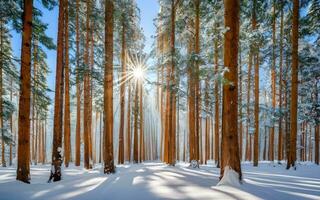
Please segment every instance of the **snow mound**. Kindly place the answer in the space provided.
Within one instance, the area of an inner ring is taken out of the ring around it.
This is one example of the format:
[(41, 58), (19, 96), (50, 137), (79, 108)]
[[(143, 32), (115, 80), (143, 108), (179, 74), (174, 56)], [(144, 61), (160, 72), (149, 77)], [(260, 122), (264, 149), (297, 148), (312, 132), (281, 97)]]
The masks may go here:
[(240, 187), (239, 174), (235, 171), (229, 166), (225, 166), (224, 173), (223, 177), (222, 178), (217, 185), (218, 186), (225, 186)]

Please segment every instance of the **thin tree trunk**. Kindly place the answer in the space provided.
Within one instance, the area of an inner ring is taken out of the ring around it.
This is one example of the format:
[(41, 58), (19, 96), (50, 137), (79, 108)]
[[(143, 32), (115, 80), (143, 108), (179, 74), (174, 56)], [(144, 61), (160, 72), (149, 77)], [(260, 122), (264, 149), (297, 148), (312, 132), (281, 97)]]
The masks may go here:
[(251, 83), (251, 79), (252, 61), (252, 48), (250, 47), (248, 66), (247, 91), (247, 110), (246, 131), (246, 143), (245, 156), (245, 160), (251, 160), (251, 156), (250, 147), (249, 142), (250, 144), (251, 134), (249, 133), (250, 125), (250, 101)]
[[(12, 166), (13, 152), (13, 147), (12, 149), (13, 145), (11, 141), (10, 146), (10, 153), (9, 162), (9, 166)], [(11, 87), (10, 88), (10, 102), (14, 101), (13, 100), (13, 79), (11, 76), (10, 83)], [(13, 114), (11, 114), (10, 119), (10, 131), (12, 135), (14, 135), (13, 130)], [(15, 143), (14, 136), (13, 138), (13, 143)], [(0, 64), (0, 68), (2, 68), (2, 64)], [(2, 59), (0, 56), (0, 60)], [(0, 62), (2, 62), (1, 60)]]
[(278, 145), (278, 163), (281, 163), (281, 161), (283, 158), (282, 153), (283, 155), (283, 151), (282, 146), (283, 142), (282, 137), (283, 139), (282, 130), (282, 74), (283, 56), (283, 3), (281, 0), (280, 5), (280, 15), (281, 13), (280, 20), (280, 50), (279, 69), (279, 108), (280, 112), (279, 123)]
[[(195, 152), (195, 121), (196, 117), (195, 112), (195, 91), (194, 74), (194, 70), (191, 64), (191, 63), (188, 64), (190, 65), (188, 68), (188, 83), (189, 87), (188, 96), (188, 105), (189, 109), (188, 110), (189, 138), (189, 151), (190, 161), (194, 160), (196, 159)], [(188, 54), (191, 54), (193, 50), (193, 48), (192, 41), (189, 41)]]
[(101, 163), (102, 151), (102, 122), (103, 118), (102, 117), (102, 113), (100, 113), (99, 122), (99, 161), (97, 162)]
[(177, 105), (176, 118), (177, 116), (176, 124), (177, 130), (176, 139), (177, 137), (176, 146), (176, 158), (179, 162), (180, 158), (180, 122), (179, 124), (180, 118), (179, 104), (180, 98), (178, 94), (177, 96)]
[(84, 84), (84, 109), (83, 113), (84, 117), (83, 116), (84, 137), (84, 167), (87, 169), (92, 169), (91, 165), (90, 146), (91, 129), (90, 116), (90, 72), (89, 53), (90, 31), (90, 25), (91, 1), (89, 0), (87, 1), (86, 2), (86, 37), (85, 42), (84, 57), (85, 69), (83, 86)]
[(34, 164), (37, 165), (38, 159), (38, 143), (39, 127), (39, 123), (38, 114), (36, 114), (35, 123), (36, 123), (35, 130), (36, 130), (35, 133), (35, 144), (34, 159)]
[[(34, 160), (35, 162), (36, 150), (35, 152), (36, 146), (36, 139), (35, 141), (36, 133), (36, 122), (35, 122), (37, 110), (36, 112), (36, 93), (34, 92), (32, 92), (32, 134), (31, 139), (32, 143), (31, 154), (31, 164)], [(36, 88), (37, 86), (37, 72), (38, 58), (37, 60), (38, 52), (38, 43), (37, 39), (34, 39), (33, 50), (33, 78), (34, 86), (32, 87)]]
[(77, 101), (76, 116), (76, 127), (75, 146), (75, 166), (80, 166), (80, 143), (81, 137), (80, 133), (81, 129), (81, 96), (80, 79), (79, 75), (80, 71), (79, 70), (80, 66), (80, 62), (79, 43), (80, 38), (79, 29), (79, 8), (80, 4), (79, 0), (76, 0), (76, 71), (76, 97)]
[(243, 155), (242, 151), (243, 147), (243, 132), (242, 113), (242, 62), (241, 48), (241, 44), (239, 41), (239, 115), (240, 119), (239, 126), (239, 152), (240, 162), (242, 159), (242, 155)]
[(139, 80), (139, 92), (140, 90), (139, 99), (139, 106), (140, 112), (139, 110), (140, 118), (139, 122), (140, 132), (140, 143), (139, 141), (140, 147), (140, 151), (139, 162), (143, 162), (145, 160), (144, 155), (144, 144), (145, 146), (144, 137), (144, 128), (143, 111), (143, 93), (142, 88), (143, 90), (142, 83), (143, 85), (142, 80)]
[(111, 173), (115, 172), (114, 162), (113, 147), (113, 17), (113, 9), (114, 5), (113, 0), (106, 0), (105, 3), (105, 62), (106, 62), (105, 66), (104, 97), (104, 111), (105, 115), (104, 122), (104, 137), (105, 141), (104, 148), (104, 173)]
[(205, 126), (205, 164), (207, 164), (207, 160), (211, 159), (210, 158), (210, 125), (209, 108), (209, 87), (208, 89), (209, 81), (209, 77), (207, 77), (205, 83), (205, 107), (207, 114), (206, 113)]
[[(200, 138), (200, 107), (199, 107), (201, 103), (200, 87), (199, 72), (199, 63), (196, 59), (195, 64), (195, 78), (194, 76), (195, 82), (195, 96), (196, 94), (195, 101), (195, 111), (196, 119), (195, 117), (196, 122), (195, 126), (195, 158), (198, 162), (199, 161), (200, 151), (200, 146), (199, 142)], [(200, 0), (195, 0), (195, 52), (193, 52), (197, 55), (199, 55), (200, 51)]]
[[(318, 166), (319, 164), (319, 127), (320, 127), (319, 125), (315, 125), (314, 130), (315, 146), (314, 151), (315, 149), (315, 154), (314, 152), (315, 158), (315, 162)], [(314, 92), (315, 92), (314, 96), (314, 100), (315, 104), (317, 104), (318, 98), (318, 89), (317, 91), (318, 85), (318, 80), (316, 80), (314, 87)]]
[(295, 168), (296, 154), (297, 121), (297, 107), (298, 93), (297, 95), (298, 89), (298, 62), (299, 64), (298, 57), (298, 50), (299, 28), (299, 0), (293, 0), (293, 9), (292, 30), (292, 72), (291, 97), (290, 120), (291, 124), (290, 145), (290, 153), (288, 158), (287, 167), (288, 170), (291, 167)]
[(315, 158), (315, 162), (318, 166), (319, 164), (319, 125), (316, 125), (315, 128), (315, 154), (314, 152)]
[(17, 175), (16, 179), (26, 183), (30, 183), (30, 145), (30, 107), (31, 85), (31, 48), (32, 26), (33, 0), (24, 0), (24, 10), (22, 20), (23, 24), (22, 41), (21, 59), (20, 82), (19, 110), (18, 129), (18, 156)]
[(255, 115), (255, 126), (254, 145), (254, 160), (253, 164), (254, 166), (258, 166), (259, 154), (259, 52), (257, 52), (255, 56)]
[(266, 160), (266, 155), (267, 141), (267, 128), (265, 125), (264, 130), (264, 135), (265, 133), (264, 138), (264, 143), (263, 156), (263, 160)]
[[(254, 112), (255, 131), (254, 136), (254, 145), (253, 166), (258, 166), (259, 154), (259, 48), (258, 46), (256, 50), (254, 53), (254, 92), (255, 97)], [(254, 0), (253, 3), (252, 25), (253, 30), (257, 29), (256, 28), (257, 21), (256, 18), (256, 0)]]
[(124, 117), (125, 107), (125, 87), (126, 67), (125, 57), (126, 41), (126, 34), (125, 19), (123, 15), (122, 17), (122, 31), (121, 36), (122, 34), (121, 43), (121, 74), (120, 97), (120, 115), (119, 134), (119, 142), (118, 149), (119, 147), (118, 154), (118, 162), (119, 164), (123, 164), (124, 162), (124, 121), (125, 115)]
[(93, 151), (94, 145), (93, 146), (94, 139), (93, 132), (94, 134), (92, 122), (93, 121), (92, 116), (93, 116), (92, 103), (93, 94), (92, 81), (92, 75), (94, 64), (94, 41), (93, 28), (93, 24), (94, 22), (92, 21), (89, 27), (90, 27), (90, 35), (89, 40), (90, 48), (89, 59), (90, 57), (89, 65), (89, 69), (90, 73), (88, 85), (89, 85), (89, 109), (88, 122), (89, 126), (88, 126), (90, 131), (89, 138), (89, 152), (90, 168), (92, 168), (92, 166), (94, 163), (93, 155)]
[[(220, 166), (220, 151), (219, 153), (220, 145), (220, 136), (219, 132), (220, 122), (219, 124), (220, 118), (220, 114), (219, 98), (220, 100), (219, 93), (220, 88), (219, 86), (219, 82), (217, 78), (215, 81), (215, 89), (214, 93), (215, 97), (215, 126), (214, 131), (215, 139), (215, 154), (214, 152), (215, 158), (215, 162), (217, 167), (219, 168)], [(219, 40), (215, 39), (214, 44), (214, 60), (215, 70), (216, 76), (217, 76), (219, 72), (218, 69), (218, 62), (219, 57), (218, 52), (219, 54), (218, 47), (218, 41)], [(218, 25), (216, 23), (216, 29)]]
[[(275, 53), (275, 45), (276, 41), (275, 37), (276, 31), (276, 15), (275, 0), (273, 0), (273, 4), (272, 25), (272, 59), (271, 76), (271, 80), (272, 98), (272, 106), (273, 110), (275, 110), (276, 100), (276, 83), (275, 60), (276, 62)], [(274, 136), (275, 132), (274, 123), (271, 128), (271, 131), (269, 143), (270, 144), (269, 149), (269, 160), (274, 161)]]
[(0, 25), (0, 37), (1, 43), (0, 63), (0, 121), (1, 137), (2, 155), (1, 157), (2, 167), (6, 167), (5, 154), (5, 148), (4, 133), (3, 128), (4, 130), (3, 123), (4, 125), (3, 114), (3, 58), (2, 54), (3, 50), (2, 51), (3, 41), (3, 37), (2, 33), (4, 32), (3, 29), (3, 23), (1, 18)]
[(134, 108), (134, 136), (133, 153), (133, 159), (134, 163), (138, 163), (138, 88), (139, 88), (138, 84), (138, 80), (134, 80), (136, 81), (135, 90)]
[(308, 148), (309, 146), (308, 151), (309, 151), (308, 154), (308, 159), (311, 163), (312, 159), (312, 132), (311, 125), (309, 125), (309, 141)]
[(63, 115), (62, 117), (63, 105), (63, 86), (64, 88), (63, 79), (64, 75), (63, 58), (63, 48), (64, 28), (63, 30), (64, 24), (64, 12), (65, 0), (60, 0), (59, 5), (58, 33), (57, 55), (56, 76), (55, 94), (54, 115), (53, 139), (52, 160), (52, 165), (51, 174), (49, 179), (49, 183), (53, 177), (53, 182), (61, 180), (61, 173), (62, 157), (61, 153), (62, 149), (62, 121)]
[(69, 166), (71, 149), (70, 145), (70, 108), (69, 81), (69, 28), (68, 5), (68, 1), (66, 1), (65, 8), (65, 42), (64, 40), (65, 47), (64, 51), (65, 55), (65, 94), (64, 115), (64, 144), (65, 166), (67, 167)]
[(43, 153), (44, 155), (43, 160), (43, 164), (46, 163), (46, 139), (47, 135), (46, 137), (47, 123), (47, 119), (45, 119), (44, 126), (44, 139), (43, 137), (44, 143), (43, 141), (44, 145)]
[(129, 80), (128, 85), (128, 95), (127, 112), (127, 159), (130, 163), (131, 159), (131, 83)]

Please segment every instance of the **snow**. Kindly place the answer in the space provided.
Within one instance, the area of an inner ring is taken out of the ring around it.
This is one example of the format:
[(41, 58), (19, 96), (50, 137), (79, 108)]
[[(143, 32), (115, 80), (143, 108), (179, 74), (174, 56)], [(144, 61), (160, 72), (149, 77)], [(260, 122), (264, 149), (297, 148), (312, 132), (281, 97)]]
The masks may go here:
[(226, 166), (224, 172), (224, 174), (222, 178), (218, 184), (217, 185), (217, 186), (221, 186), (226, 185), (224, 186), (240, 187), (240, 185), (239, 174), (235, 171), (229, 166)]
[[(30, 200), (38, 200), (42, 199), (51, 200), (55, 200), (74, 199), (78, 200), (91, 199), (99, 200), (108, 199), (116, 200), (121, 199), (138, 199), (140, 200), (167, 199), (248, 199), (252, 200), (259, 199), (270, 199), (274, 200), (281, 199), (320, 199), (320, 167), (310, 163), (298, 164), (297, 170), (286, 170), (284, 164), (279, 164), (264, 162), (259, 164), (259, 167), (253, 167), (251, 163), (242, 163), (242, 170), (244, 179), (243, 184), (239, 184), (234, 187), (219, 184), (220, 169), (216, 168), (211, 161), (207, 166), (202, 165), (198, 168), (191, 168), (189, 163), (178, 163), (175, 167), (166, 165), (159, 162), (149, 162), (141, 164), (132, 164), (118, 165), (116, 174), (106, 175), (103, 174), (101, 165), (91, 170), (86, 170), (81, 167), (75, 167), (72, 163), (69, 168), (64, 168), (62, 181), (53, 183), (47, 183), (50, 173), (50, 165), (39, 165), (31, 167), (31, 184), (26, 184), (15, 180), (16, 169), (14, 167), (0, 168), (0, 200)], [(225, 170), (226, 178), (225, 182), (231, 181), (233, 183), (236, 177), (232, 169)]]

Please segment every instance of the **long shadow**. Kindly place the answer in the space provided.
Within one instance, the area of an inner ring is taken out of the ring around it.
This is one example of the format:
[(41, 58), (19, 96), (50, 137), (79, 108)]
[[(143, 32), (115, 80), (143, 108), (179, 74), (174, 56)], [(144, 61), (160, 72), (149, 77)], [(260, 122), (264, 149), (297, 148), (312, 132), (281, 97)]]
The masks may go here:
[[(93, 199), (97, 200), (108, 199), (112, 200), (123, 199), (137, 199), (141, 200), (158, 199), (219, 199), (223, 198), (232, 199), (246, 199), (237, 192), (214, 186), (217, 185), (220, 170), (216, 168), (204, 166), (199, 169), (177, 166), (176, 167), (166, 166), (162, 163), (152, 164), (147, 164), (137, 165), (133, 164), (127, 169), (119, 167), (117, 173), (109, 175), (105, 175), (100, 171), (96, 169), (89, 171), (81, 171), (77, 174), (70, 176), (60, 182), (47, 184), (45, 183), (28, 185), (24, 184), (22, 188), (18, 187), (21, 191), (15, 191), (15, 185), (19, 182), (2, 182), (0, 186), (9, 187), (4, 195), (11, 195), (9, 199), (17, 199), (18, 195), (14, 192), (24, 192), (27, 198), (36, 200), (45, 199), (49, 200), (62, 199)], [(294, 172), (288, 172), (285, 174), (277, 173), (263, 172), (263, 169), (249, 169), (244, 170), (245, 183), (238, 189), (257, 198), (266, 199), (308, 199), (320, 197), (320, 186), (317, 182), (318, 178), (304, 177), (299, 176)], [(0, 199), (6, 199), (1, 194)]]

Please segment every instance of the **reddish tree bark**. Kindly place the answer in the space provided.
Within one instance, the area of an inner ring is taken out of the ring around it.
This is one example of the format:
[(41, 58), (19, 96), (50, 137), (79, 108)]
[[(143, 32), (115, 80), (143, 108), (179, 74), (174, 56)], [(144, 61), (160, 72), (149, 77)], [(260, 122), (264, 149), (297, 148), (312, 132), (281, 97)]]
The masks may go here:
[(223, 102), (222, 125), (222, 137), (221, 168), (220, 175), (222, 179), (224, 173), (225, 167), (229, 166), (230, 167), (239, 174), (239, 180), (243, 179), (242, 178), (241, 168), (239, 154), (238, 135), (238, 109), (237, 105), (238, 97), (238, 54), (239, 32), (239, 20), (240, 0), (225, 0), (225, 12), (224, 16), (225, 22), (225, 27), (228, 27), (230, 29), (225, 33), (224, 50), (224, 65), (228, 67), (229, 71), (226, 72), (224, 78), (231, 82), (223, 86)]

